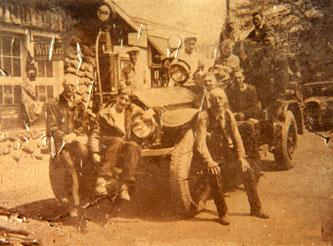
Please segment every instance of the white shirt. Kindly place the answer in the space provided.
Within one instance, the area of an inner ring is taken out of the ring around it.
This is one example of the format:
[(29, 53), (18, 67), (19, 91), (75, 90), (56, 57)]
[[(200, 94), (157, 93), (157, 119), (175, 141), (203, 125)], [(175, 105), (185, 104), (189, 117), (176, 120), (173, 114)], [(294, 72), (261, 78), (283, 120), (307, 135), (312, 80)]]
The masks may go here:
[(143, 65), (130, 63), (129, 64), (125, 66), (122, 70), (121, 75), (121, 79), (126, 81), (124, 82), (129, 83), (131, 83), (130, 87), (133, 89), (139, 89), (137, 90), (148, 88), (150, 87), (149, 72), (149, 68)]

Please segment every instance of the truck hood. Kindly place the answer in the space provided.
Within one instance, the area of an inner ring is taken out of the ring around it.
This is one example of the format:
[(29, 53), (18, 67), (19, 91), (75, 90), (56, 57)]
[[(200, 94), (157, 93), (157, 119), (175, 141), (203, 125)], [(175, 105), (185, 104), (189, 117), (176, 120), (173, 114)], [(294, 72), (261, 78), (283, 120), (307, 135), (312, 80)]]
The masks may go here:
[(190, 90), (186, 88), (182, 87), (164, 87), (162, 88), (154, 88), (145, 90), (135, 91), (134, 96), (136, 97), (144, 104), (148, 107), (164, 107), (182, 105), (187, 105), (192, 103), (196, 100), (196, 95)]

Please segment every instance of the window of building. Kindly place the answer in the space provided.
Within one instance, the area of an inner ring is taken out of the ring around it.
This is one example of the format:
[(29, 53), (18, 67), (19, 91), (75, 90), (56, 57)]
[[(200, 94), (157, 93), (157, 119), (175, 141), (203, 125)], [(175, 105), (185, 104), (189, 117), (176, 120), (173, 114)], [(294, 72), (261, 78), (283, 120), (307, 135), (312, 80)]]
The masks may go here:
[(37, 100), (41, 102), (46, 102), (53, 98), (54, 96), (54, 87), (51, 85), (46, 85), (48, 86), (42, 85), (38, 85), (36, 86), (35, 87), (35, 92)]
[(22, 89), (21, 85), (0, 85), (0, 105), (17, 105), (21, 104), (22, 100)]
[(38, 61), (37, 64), (37, 77), (45, 78), (49, 78), (53, 77), (53, 62), (51, 61)]
[(52, 40), (51, 38), (47, 37), (38, 36), (34, 36), (35, 48), (35, 59), (37, 62), (37, 77), (40, 78), (52, 78), (54, 74), (53, 70), (53, 60), (49, 61), (48, 58), (48, 51), (49, 51)]
[(21, 75), (21, 39), (20, 39), (16, 36), (8, 34), (4, 34), (6, 35), (0, 35), (0, 66), (3, 71), (8, 75), (15, 77), (20, 77)]
[(169, 77), (168, 72), (165, 68), (162, 67), (161, 62), (161, 55), (154, 47), (150, 46), (149, 49), (150, 65), (151, 75), (151, 79), (152, 87), (164, 87), (168, 86), (169, 81)]

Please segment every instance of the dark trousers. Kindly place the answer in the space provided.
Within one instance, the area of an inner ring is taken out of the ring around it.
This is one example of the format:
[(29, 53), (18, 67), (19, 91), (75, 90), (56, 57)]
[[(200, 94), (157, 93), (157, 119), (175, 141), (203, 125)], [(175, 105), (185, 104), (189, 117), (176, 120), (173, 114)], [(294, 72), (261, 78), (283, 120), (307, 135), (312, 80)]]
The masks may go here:
[(78, 142), (72, 142), (74, 143), (66, 144), (65, 146), (59, 154), (60, 160), (65, 166), (67, 169), (69, 173), (71, 178), (71, 182), (67, 181), (68, 182), (67, 187), (71, 187), (71, 194), (72, 192), (74, 206), (78, 206), (80, 204), (79, 187), (79, 179), (77, 171), (78, 166), (80, 162), (85, 160), (88, 156), (88, 151), (87, 146)]
[[(251, 209), (251, 213), (260, 211), (261, 205), (257, 190), (255, 177), (252, 167), (245, 172), (242, 172), (242, 179), (246, 193), (247, 193), (248, 201)], [(211, 193), (215, 203), (219, 217), (223, 217), (227, 212), (227, 207), (224, 196), (224, 187), (221, 175), (210, 175), (210, 181)]]
[(134, 142), (124, 140), (118, 137), (113, 137), (108, 140), (106, 147), (107, 146), (99, 171), (99, 175), (102, 177), (109, 178), (115, 176), (116, 172), (115, 173), (115, 168), (122, 168), (122, 181), (127, 184), (132, 185), (136, 182), (135, 173), (136, 168), (140, 160), (141, 156), (141, 150), (139, 146)]
[[(213, 138), (208, 140), (208, 146), (213, 158), (216, 162), (220, 164), (221, 170), (221, 175), (210, 175), (210, 191), (214, 200), (215, 205), (216, 205), (219, 217), (223, 217), (227, 212), (227, 207), (224, 196), (224, 183), (234, 183), (232, 181), (236, 179), (240, 176), (246, 192), (251, 210), (251, 212), (255, 212), (260, 211), (261, 205), (257, 189), (257, 178), (254, 169), (251, 167), (246, 172), (242, 172), (241, 167), (241, 163), (237, 158), (235, 153), (233, 149), (226, 147), (221, 148), (218, 144), (218, 140)], [(252, 160), (248, 159), (251, 166)]]
[(260, 126), (259, 124), (249, 120), (245, 120), (247, 121), (238, 121), (237, 124), (239, 131), (243, 141), (247, 156), (255, 158), (260, 158), (259, 155), (259, 151), (260, 131)]

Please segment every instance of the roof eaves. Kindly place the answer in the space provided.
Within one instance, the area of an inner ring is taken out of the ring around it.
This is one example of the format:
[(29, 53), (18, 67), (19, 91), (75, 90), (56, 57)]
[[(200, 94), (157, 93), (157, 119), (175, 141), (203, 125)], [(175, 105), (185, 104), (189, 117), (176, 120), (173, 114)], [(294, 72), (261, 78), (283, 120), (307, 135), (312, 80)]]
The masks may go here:
[[(125, 11), (112, 0), (104, 0), (106, 4), (110, 5), (116, 12), (122, 18), (136, 31), (139, 31), (139, 26)], [(161, 49), (157, 43), (155, 43), (148, 35), (148, 41), (156, 50), (162, 54), (165, 52), (162, 50)]]

